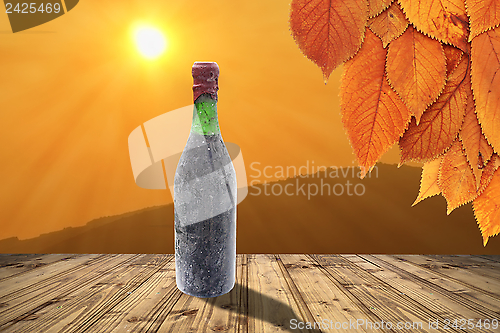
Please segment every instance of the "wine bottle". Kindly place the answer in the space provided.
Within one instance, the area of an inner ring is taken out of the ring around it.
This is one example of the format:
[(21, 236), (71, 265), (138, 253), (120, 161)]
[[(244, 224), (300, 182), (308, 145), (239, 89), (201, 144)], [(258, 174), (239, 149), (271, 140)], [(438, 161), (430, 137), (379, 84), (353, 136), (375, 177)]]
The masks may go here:
[(229, 292), (235, 284), (236, 254), (236, 221), (237, 187), (234, 167), (220, 132), (217, 111), (219, 66), (214, 62), (195, 62), (192, 68), (194, 103), (192, 124), (189, 138), (178, 163), (174, 180), (175, 250), (175, 263), (177, 287), (186, 294), (198, 297), (215, 297)]

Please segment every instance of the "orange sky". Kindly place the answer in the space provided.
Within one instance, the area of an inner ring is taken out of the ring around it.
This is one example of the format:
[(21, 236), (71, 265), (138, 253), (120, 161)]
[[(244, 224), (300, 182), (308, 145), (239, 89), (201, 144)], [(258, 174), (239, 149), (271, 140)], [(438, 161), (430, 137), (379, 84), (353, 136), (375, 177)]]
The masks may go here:
[[(70, 226), (77, 227), (97, 217), (122, 213), (171, 202), (168, 191), (142, 189), (135, 185), (128, 155), (127, 139), (130, 132), (142, 123), (163, 113), (192, 103), (191, 68), (194, 61), (215, 61), (220, 65), (219, 118), (224, 141), (237, 143), (242, 150), (249, 178), (254, 173), (247, 167), (254, 161), (263, 166), (301, 166), (314, 161), (315, 165), (352, 166), (354, 157), (340, 120), (339, 91), (341, 69), (336, 69), (325, 87), (320, 69), (302, 55), (288, 31), (289, 1), (205, 1), (163, 1), (81, 1), (72, 11), (53, 21), (23, 32), (12, 35), (6, 13), (0, 14), (0, 80), (2, 160), (0, 167), (3, 180), (0, 195), (0, 239), (16, 236), (23, 240)], [(164, 31), (169, 41), (168, 51), (159, 61), (151, 62), (140, 57), (133, 46), (129, 28), (136, 22), (150, 23)], [(398, 149), (393, 149), (381, 158), (384, 163), (398, 162)]]

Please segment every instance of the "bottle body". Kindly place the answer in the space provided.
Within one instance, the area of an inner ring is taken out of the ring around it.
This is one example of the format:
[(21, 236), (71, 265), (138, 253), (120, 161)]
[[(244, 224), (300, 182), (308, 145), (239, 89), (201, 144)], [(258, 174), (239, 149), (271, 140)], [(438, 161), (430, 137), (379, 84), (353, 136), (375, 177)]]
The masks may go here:
[(175, 237), (175, 251), (176, 279), (178, 288), (185, 293), (197, 297), (214, 297), (227, 293), (233, 288), (235, 281), (236, 257), (236, 176), (234, 168), (220, 134), (214, 135), (202, 135), (195, 133), (191, 133), (178, 165), (174, 181)]
[(219, 68), (216, 63), (194, 63), (193, 68), (194, 86), (193, 84), (194, 100), (193, 120), (189, 137), (179, 161), (174, 179), (174, 212), (176, 281), (178, 289), (189, 295), (199, 297), (214, 297), (227, 293), (234, 287), (236, 266), (236, 219), (237, 189), (235, 169), (220, 133), (217, 114), (217, 97)]

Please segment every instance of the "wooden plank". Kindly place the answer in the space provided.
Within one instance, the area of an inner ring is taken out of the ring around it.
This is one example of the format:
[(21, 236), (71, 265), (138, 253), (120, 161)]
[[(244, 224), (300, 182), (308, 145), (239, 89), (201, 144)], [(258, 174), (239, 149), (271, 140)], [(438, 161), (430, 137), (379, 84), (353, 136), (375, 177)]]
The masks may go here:
[[(460, 268), (461, 272), (456, 273), (446, 274), (448, 271), (457, 270), (457, 268), (450, 266), (444, 269), (441, 267), (447, 264), (441, 263), (436, 259), (426, 258), (424, 263), (423, 256), (409, 256), (399, 255), (397, 256), (376, 256), (377, 258), (396, 266), (403, 268), (409, 272), (416, 272), (418, 276), (424, 277), (424, 279), (430, 280), (434, 283), (448, 290), (458, 294), (470, 296), (477, 299), (476, 301), (483, 306), (490, 307), (490, 304), (495, 309), (500, 306), (500, 298), (499, 291), (494, 288), (489, 288), (485, 280), (493, 281), (497, 282), (498, 280), (482, 276), (467, 274), (465, 269)], [(431, 264), (425, 264), (426, 260), (431, 260)], [(464, 293), (465, 289), (470, 290), (470, 292)], [(478, 283), (474, 283), (477, 278)]]
[(488, 318), (497, 318), (500, 310), (500, 299), (492, 297), (476, 290), (467, 288), (462, 284), (444, 277), (433, 272), (416, 266), (408, 262), (399, 260), (393, 256), (383, 255), (362, 255), (362, 257), (378, 266), (391, 270), (401, 275), (430, 290), (434, 293), (438, 293), (446, 297), (452, 301), (463, 306), (476, 313), (477, 318), (487, 319)]
[[(110, 320), (108, 316), (120, 323), (113, 328), (109, 327), (106, 332), (113, 333), (128, 332), (156, 332), (181, 296), (182, 293), (177, 288), (176, 283), (174, 254), (167, 255), (169, 261), (145, 283), (138, 288), (137, 292), (132, 293), (126, 301), (120, 304), (112, 311), (105, 315), (105, 320)], [(119, 316), (116, 318), (112, 317)]]
[[(118, 316), (112, 312), (116, 306), (128, 300), (151, 275), (171, 259), (164, 255), (143, 255), (135, 256), (133, 260), (124, 261), (120, 257), (127, 257), (127, 255), (121, 255), (115, 260), (124, 263), (102, 274), (102, 278), (98, 279), (64, 295), (64, 299), (56, 305), (52, 304), (43, 308), (43, 310), (30, 314), (37, 320), (23, 322), (19, 321), (13, 323), (6, 331), (11, 332), (43, 332), (49, 330), (55, 330), (59, 332), (90, 332), (94, 331), (103, 332), (119, 324)], [(142, 293), (138, 293), (134, 297), (141, 297)], [(56, 293), (55, 297), (60, 297)]]
[(152, 331), (160, 333), (169, 332), (210, 332), (214, 331), (233, 332), (242, 332), (245, 325), (245, 312), (247, 268), (247, 260), (246, 255), (238, 255), (237, 259), (236, 282), (234, 288), (227, 294), (212, 298), (199, 298), (187, 295), (177, 290), (180, 296), (172, 309), (159, 324), (159, 329), (155, 327)]
[[(312, 324), (311, 329), (308, 324), (306, 326), (307, 330), (319, 332), (321, 327), (314, 325), (316, 319), (309, 308), (308, 305), (301, 294), (296, 282), (294, 281), (289, 272), (282, 261), (279, 255), (274, 255), (282, 274), (284, 279), (288, 286), (288, 288), (296, 303), (300, 313), (300, 318), (297, 318), (293, 329), (297, 329), (297, 322), (303, 322)], [(301, 266), (302, 269), (305, 266)]]
[(481, 255), (483, 256), (479, 256), (481, 257), (488, 260), (495, 262), (500, 263), (500, 255)]
[(436, 314), (417, 301), (401, 293), (389, 283), (378, 278), (374, 275), (379, 269), (375, 267), (371, 268), (361, 267), (342, 256), (314, 255), (313, 258), (326, 269), (331, 278), (337, 281), (347, 289), (352, 296), (351, 297), (360, 301), (365, 308), (365, 312), (372, 312), (371, 316), (377, 318), (371, 323), (386, 323), (385, 330), (379, 331), (390, 331), (390, 327), (396, 328), (400, 325), (397, 331), (406, 332), (449, 332), (460, 331), (454, 329), (446, 330), (441, 327), (434, 330), (429, 328), (429, 322), (436, 319)]
[(419, 267), (430, 271), (461, 284), (470, 289), (478, 290), (495, 298), (500, 298), (500, 279), (494, 276), (500, 274), (500, 269), (496, 268), (490, 269), (482, 267), (477, 263), (472, 265), (464, 263), (450, 256), (419, 256), (395, 256), (395, 258), (403, 259), (412, 264)]
[[(96, 264), (100, 262), (112, 258), (108, 255), (85, 255), (77, 256), (71, 259), (58, 261), (51, 265), (45, 265), (21, 274), (14, 279), (5, 279), (4, 281), (0, 281), (0, 302), (4, 302), (12, 296), (24, 291), (29, 287), (34, 288), (37, 283), (41, 283), (50, 284), (52, 279), (56, 279), (60, 276), (66, 275), (74, 272), (76, 273), (89, 267), (92, 263)], [(13, 294), (9, 298), (9, 294)]]
[[(24, 280), (21, 287), (16, 289), (0, 298), (0, 300), (8, 301), (6, 309), (0, 313), (0, 317), (1, 323), (0, 330), (9, 327), (14, 326), (14, 331), (17, 331), (16, 327), (22, 327), (31, 321), (36, 319), (51, 309), (60, 306), (60, 304), (69, 300), (67, 296), (71, 291), (76, 290), (86, 285), (86, 281), (91, 281), (96, 279), (88, 279), (107, 263), (117, 262), (117, 255), (87, 255), (74, 261), (70, 261), (57, 265), (60, 270), (52, 270), (57, 267), (55, 266), (46, 274), (40, 274), (34, 275), (31, 273), (21, 277)], [(136, 256), (126, 255), (129, 257), (138, 257)], [(45, 267), (39, 269), (40, 271), (45, 269)]]
[[(468, 319), (477, 317), (477, 313), (462, 305), (453, 301), (439, 293), (435, 293), (424, 284), (419, 283), (405, 275), (382, 266), (378, 265), (363, 258), (365, 256), (347, 255), (342, 255), (348, 260), (368, 271), (374, 276), (385, 282), (397, 290), (402, 296), (410, 298), (417, 302), (429, 310), (434, 316), (433, 323), (437, 320), (443, 326), (447, 320), (454, 322), (455, 320), (459, 323), (467, 322)], [(491, 330), (481, 330), (477, 329), (476, 332), (491, 332)]]
[[(308, 321), (302, 317), (300, 308), (293, 296), (289, 286), (285, 280), (282, 272), (276, 259), (273, 255), (248, 255), (248, 332), (280, 332), (285, 330), (289, 330), (291, 320)], [(296, 329), (292, 332), (315, 332), (313, 331)]]
[(0, 253), (0, 267), (3, 267), (9, 264), (14, 263), (12, 264), (20, 263), (40, 257), (44, 256), (44, 254), (10, 254)]
[[(48, 309), (56, 307), (60, 304), (71, 300), (67, 297), (81, 289), (88, 288), (108, 276), (114, 274), (116, 268), (124, 265), (131, 261), (141, 257), (143, 255), (108, 255), (103, 257), (98, 257), (93, 260), (85, 262), (61, 272), (56, 271), (50, 273), (48, 277), (40, 276), (34, 276), (32, 280), (32, 284), (25, 286), (21, 289), (17, 289), (0, 297), (0, 302), (7, 304), (0, 312), (0, 330), (16, 324), (16, 323), (38, 317)], [(40, 270), (44, 270), (43, 266)]]
[(236, 280), (240, 287), (240, 291), (237, 310), (239, 315), (238, 318), (238, 333), (249, 333), (248, 326), (248, 280), (249, 276), (248, 265), (249, 260), (247, 254), (237, 254), (238, 259), (240, 264), (238, 267), (237, 273)]
[(482, 263), (496, 267), (500, 267), (500, 263), (486, 258), (490, 256), (470, 255), (453, 255), (453, 257), (462, 258), (468, 261), (474, 262), (478, 262)]
[(482, 257), (477, 255), (453, 255), (452, 259), (456, 258), (456, 260), (460, 262), (464, 265), (467, 265), (467, 269), (472, 268), (479, 268), (478, 270), (481, 275), (490, 276), (497, 279), (500, 279), (500, 263)]
[[(154, 255), (148, 254), (128, 265), (126, 269), (118, 271), (107, 279), (102, 285), (102, 289), (98, 290), (92, 298), (97, 298), (97, 302), (87, 297), (91, 305), (89, 311), (83, 312), (80, 318), (73, 323), (71, 328), (66, 330), (62, 330), (61, 333), (87, 332), (108, 332), (120, 326), (124, 317), (128, 310), (136, 304), (138, 300), (145, 298), (149, 290), (158, 284), (158, 273), (163, 269), (172, 261), (173, 257), (162, 254)], [(80, 301), (76, 304), (79, 306), (85, 302)], [(128, 318), (132, 323), (135, 318)], [(80, 295), (85, 296), (82, 292)]]
[[(370, 313), (364, 313), (365, 307), (358, 308), (355, 302), (349, 298), (350, 294), (342, 285), (329, 279), (324, 272), (325, 268), (317, 264), (316, 261), (305, 255), (278, 255), (286, 271), (284, 275), (297, 289), (297, 296), (308, 310), (310, 314), (307, 319), (313, 328), (315, 327), (323, 332), (344, 332), (353, 331), (352, 326), (350, 330), (349, 325), (356, 322), (360, 319), (367, 321), (375, 319), (369, 317)], [(369, 332), (360, 327), (356, 332)]]
[(52, 264), (61, 260), (67, 260), (75, 258), (82, 255), (53, 254), (0, 254), (0, 282), (10, 278), (17, 277), (24, 273), (40, 267)]

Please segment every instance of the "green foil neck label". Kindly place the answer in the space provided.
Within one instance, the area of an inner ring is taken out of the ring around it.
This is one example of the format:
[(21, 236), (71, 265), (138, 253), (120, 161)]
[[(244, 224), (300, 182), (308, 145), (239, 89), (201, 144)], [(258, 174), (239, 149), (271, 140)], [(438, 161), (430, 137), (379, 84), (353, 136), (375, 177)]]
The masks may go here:
[(202, 95), (195, 101), (193, 113), (193, 118), (192, 122), (191, 131), (192, 132), (203, 135), (210, 135), (219, 134), (220, 132), (217, 113), (217, 102), (213, 99), (204, 95)]

